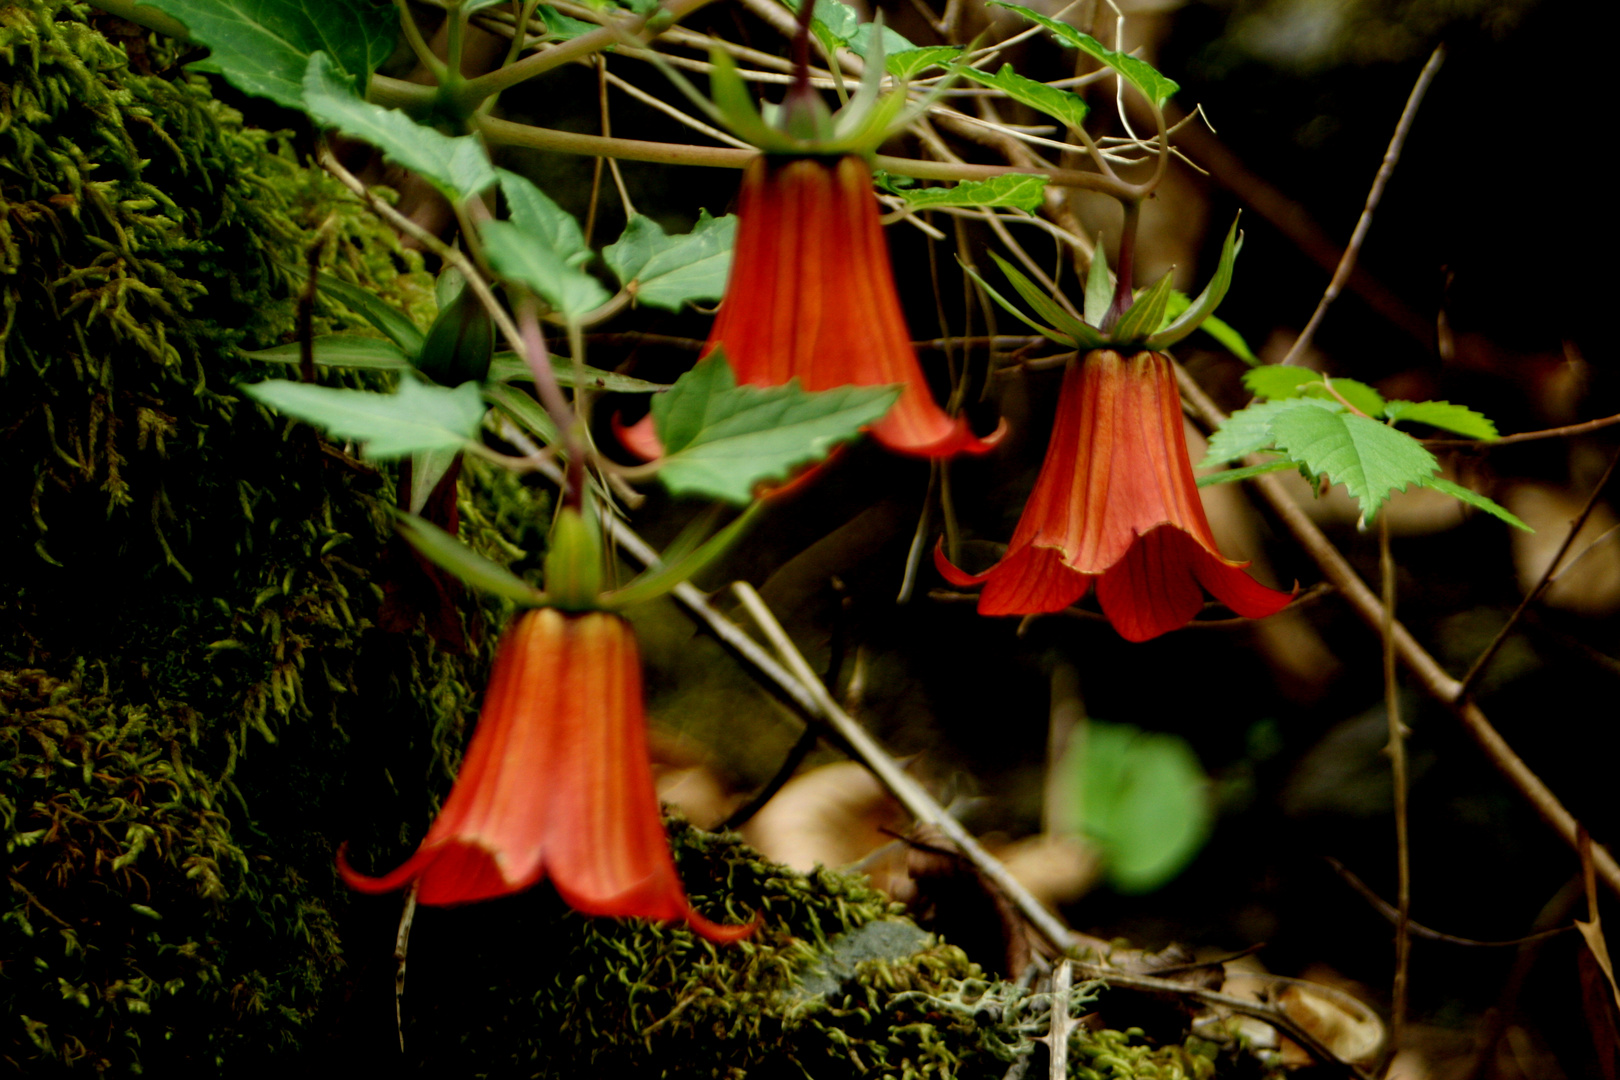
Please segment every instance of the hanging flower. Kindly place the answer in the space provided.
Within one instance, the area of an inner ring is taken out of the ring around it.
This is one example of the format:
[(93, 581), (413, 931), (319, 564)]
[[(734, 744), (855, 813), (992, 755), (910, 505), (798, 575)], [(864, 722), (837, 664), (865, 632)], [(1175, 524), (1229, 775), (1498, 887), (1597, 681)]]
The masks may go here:
[(986, 452), (998, 438), (975, 438), (964, 417), (950, 417), (935, 403), (911, 346), (892, 275), (869, 169), (860, 156), (783, 158), (767, 154), (747, 166), (741, 188), (738, 235), (726, 292), (703, 354), (722, 349), (740, 384), (778, 385), (796, 377), (805, 390), (822, 391), (845, 385), (902, 385), (901, 398), (871, 433), (884, 446), (902, 453), (933, 457)]
[(663, 830), (647, 750), (638, 650), (631, 627), (619, 616), (605, 612), (568, 613), (541, 607), (521, 614), (500, 647), (478, 724), (453, 789), (419, 849), (401, 866), (380, 878), (359, 874), (339, 851), (339, 871), (350, 886), (365, 893), (389, 892), (416, 880), (421, 904), (449, 905), (520, 893), (548, 875), (570, 907), (587, 914), (686, 922), (699, 935), (721, 944), (750, 934), (755, 924), (728, 926), (709, 921), (692, 909), (679, 880)]
[(1099, 604), (1117, 631), (1128, 640), (1143, 641), (1185, 625), (1202, 608), (1205, 589), (1240, 616), (1257, 619), (1287, 606), (1292, 595), (1262, 586), (1242, 571), (1249, 564), (1225, 559), (1217, 549), (1198, 495), (1185, 440), (1178, 390), (1168, 357), (1146, 349), (1127, 356), (1110, 349), (1097, 349), (1066, 369), (1048, 453), (1004, 558), (984, 574), (969, 575), (954, 567), (937, 547), (934, 558), (941, 573), (957, 586), (984, 585), (977, 609), (985, 615), (1030, 614), (1059, 611), (1081, 599), (1096, 580)]

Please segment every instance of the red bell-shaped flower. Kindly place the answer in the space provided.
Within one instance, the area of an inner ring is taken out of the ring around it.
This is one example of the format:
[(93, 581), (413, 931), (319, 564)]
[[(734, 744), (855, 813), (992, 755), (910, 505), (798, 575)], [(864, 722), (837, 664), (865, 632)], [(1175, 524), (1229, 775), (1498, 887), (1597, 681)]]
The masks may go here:
[(1262, 586), (1242, 571), (1249, 564), (1226, 559), (1218, 552), (1197, 492), (1183, 430), (1179, 394), (1168, 357), (1145, 350), (1126, 357), (1113, 350), (1094, 350), (1066, 370), (1047, 456), (1004, 558), (984, 574), (969, 575), (952, 566), (937, 547), (934, 558), (941, 573), (955, 585), (984, 585), (977, 609), (987, 615), (1048, 613), (1061, 610), (1082, 598), (1096, 579), (1099, 604), (1117, 631), (1128, 640), (1143, 641), (1187, 624), (1202, 606), (1205, 589), (1240, 616), (1259, 619), (1288, 605), (1292, 595)]
[(902, 395), (884, 419), (872, 427), (872, 436), (891, 450), (930, 458), (987, 451), (998, 438), (975, 438), (963, 417), (950, 417), (934, 402), (911, 345), (895, 287), (869, 168), (860, 156), (781, 158), (763, 155), (746, 168), (741, 188), (738, 235), (726, 291), (703, 354), (722, 346), (740, 384), (779, 385), (796, 376), (805, 390), (820, 391), (844, 385), (902, 384)]
[(478, 725), (450, 795), (416, 853), (396, 870), (375, 879), (356, 872), (339, 852), (339, 871), (350, 886), (367, 894), (395, 890), (416, 879), (420, 903), (446, 905), (493, 898), (526, 890), (548, 874), (559, 894), (572, 908), (587, 914), (684, 922), (706, 939), (724, 944), (747, 935), (755, 926), (714, 924), (692, 910), (678, 877), (664, 833), (648, 755), (638, 651), (631, 626), (616, 614), (535, 609), (520, 616), (500, 646)]

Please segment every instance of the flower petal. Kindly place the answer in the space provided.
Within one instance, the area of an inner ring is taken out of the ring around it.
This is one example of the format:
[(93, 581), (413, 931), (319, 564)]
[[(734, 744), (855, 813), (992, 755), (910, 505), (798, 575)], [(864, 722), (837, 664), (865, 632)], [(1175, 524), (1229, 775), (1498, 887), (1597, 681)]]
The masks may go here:
[(1122, 637), (1135, 642), (1145, 641), (1185, 625), (1203, 608), (1203, 593), (1193, 569), (1196, 556), (1209, 557), (1195, 541), (1174, 527), (1166, 526), (1155, 529), (1138, 539), (1121, 561), (1101, 576), (1098, 585), (1098, 600), (1107, 618)]
[(1064, 563), (1062, 551), (1047, 547), (1030, 547), (1011, 553), (990, 571), (978, 605), (979, 613), (985, 615), (1034, 614), (1060, 611), (1081, 599), (1090, 588), (1092, 577), (1075, 571)]
[(1294, 600), (1295, 592), (1284, 592), (1267, 587), (1254, 580), (1244, 569), (1248, 563), (1233, 564), (1218, 556), (1200, 551), (1192, 561), (1193, 572), (1202, 586), (1238, 616), (1253, 619), (1264, 618), (1280, 611)]

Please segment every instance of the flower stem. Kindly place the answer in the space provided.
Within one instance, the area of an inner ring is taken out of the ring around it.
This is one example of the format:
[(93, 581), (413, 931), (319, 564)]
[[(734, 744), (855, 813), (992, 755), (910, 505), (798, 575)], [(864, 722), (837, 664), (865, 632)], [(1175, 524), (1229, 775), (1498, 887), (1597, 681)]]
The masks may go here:
[(1393, 979), (1389, 1051), (1392, 1055), (1402, 1045), (1407, 1009), (1410, 944), (1410, 889), (1411, 877), (1407, 802), (1408, 776), (1405, 742), (1407, 732), (1400, 715), (1395, 634), (1396, 573), (1390, 542), (1388, 512), (1379, 516), (1379, 536), (1382, 603), (1383, 672), (1388, 733), (1386, 752), (1390, 757), (1393, 785), (1397, 864), (1397, 908), (1394, 975)]
[(1112, 329), (1119, 319), (1131, 305), (1133, 293), (1134, 252), (1139, 224), (1141, 203), (1140, 199), (1126, 199), (1121, 201), (1125, 211), (1116, 270), (1116, 290), (1111, 304), (1100, 328), (1106, 333)]

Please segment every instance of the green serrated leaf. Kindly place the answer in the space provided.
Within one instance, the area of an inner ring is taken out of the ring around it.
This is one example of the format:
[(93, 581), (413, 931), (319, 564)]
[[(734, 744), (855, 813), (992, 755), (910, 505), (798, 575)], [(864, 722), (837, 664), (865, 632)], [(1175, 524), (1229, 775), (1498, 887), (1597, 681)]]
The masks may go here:
[(723, 295), (729, 272), (738, 223), (734, 214), (715, 219), (704, 209), (690, 233), (669, 236), (657, 222), (638, 214), (632, 216), (619, 240), (603, 250), (603, 258), (625, 288), (636, 281), (635, 297), (640, 304), (678, 311), (684, 304), (698, 300), (717, 300)]
[(1493, 441), (1500, 437), (1494, 421), (1471, 409), (1444, 401), (1413, 402), (1393, 399), (1385, 404), (1384, 414), (1386, 418), (1397, 423), (1420, 423), (1456, 433), (1465, 437), (1485, 441)]
[(1330, 379), (1320, 377), (1320, 384), (1306, 384), (1303, 388), (1303, 396), (1330, 399), (1336, 395), (1344, 399), (1353, 408), (1369, 417), (1377, 419), (1383, 417), (1386, 404), (1381, 395), (1372, 387), (1357, 380), (1334, 377)]
[(1436, 475), (1419, 481), (1420, 485), (1448, 494), (1467, 504), (1484, 511), (1516, 528), (1532, 533), (1536, 531), (1521, 519), (1491, 499), (1443, 477)]
[(578, 267), (589, 261), (591, 253), (577, 219), (562, 208), (527, 178), (502, 168), (493, 170), (506, 200), (511, 222), (529, 234), (543, 238), (548, 247), (569, 266)]
[(1197, 467), (1201, 470), (1215, 467), (1229, 461), (1239, 460), (1248, 455), (1272, 447), (1274, 440), (1271, 429), (1272, 422), (1277, 416), (1297, 408), (1313, 408), (1333, 412), (1343, 411), (1343, 406), (1336, 402), (1313, 399), (1285, 399), (1255, 404), (1232, 414), (1211, 436), (1206, 457)]
[(1088, 269), (1083, 309), (1086, 321), (1093, 325), (1101, 325), (1111, 305), (1115, 288), (1115, 281), (1107, 266), (1106, 253), (1100, 233), (1093, 249), (1092, 259)]
[(999, 90), (1014, 100), (1055, 118), (1073, 128), (1081, 128), (1088, 111), (1085, 101), (1071, 91), (1055, 87), (1018, 75), (1011, 63), (1006, 63), (994, 74), (960, 64), (950, 69), (953, 73)]
[(861, 429), (880, 420), (899, 396), (899, 387), (848, 386), (817, 393), (802, 391), (795, 380), (777, 387), (737, 386), (729, 365), (718, 350), (677, 381), (667, 394), (654, 398), (651, 409), (657, 433), (665, 451), (657, 476), (672, 493), (705, 495), (738, 504), (747, 504), (757, 483), (785, 480), (794, 467), (821, 459), (837, 444), (855, 437)]
[(1311, 383), (1321, 384), (1322, 374), (1310, 369), (1289, 365), (1270, 364), (1260, 366), (1244, 372), (1242, 379), (1244, 386), (1252, 393), (1261, 398), (1281, 400), (1302, 396), (1304, 386)]
[(220, 75), (243, 93), (268, 98), (281, 106), (299, 110), (304, 108), (304, 76), (311, 55), (323, 51), (330, 55), (337, 69), (365, 86), (375, 68), (391, 55), (399, 33), (398, 11), (380, 0), (145, 0), (137, 5), (154, 7), (185, 23), (193, 43), (209, 47), (210, 56), (187, 66), (191, 69)]
[(389, 159), (421, 176), (454, 203), (477, 195), (496, 183), (496, 173), (480, 141), (474, 136), (451, 137), (417, 123), (400, 110), (380, 107), (361, 99), (325, 53), (312, 53), (303, 83), (305, 108), (316, 121), (376, 147)]
[(1012, 207), (1032, 212), (1042, 204), (1046, 177), (1026, 174), (1007, 174), (984, 181), (965, 181), (950, 187), (935, 187), (914, 189), (904, 192), (909, 206), (915, 209), (946, 206), (967, 206)]
[(1209, 780), (1189, 743), (1171, 734), (1144, 732), (1134, 726), (1090, 721), (1072, 742), (1058, 767), (1075, 799), (1057, 809), (1060, 825), (1093, 839), (1102, 849), (1105, 875), (1115, 890), (1138, 894), (1152, 891), (1172, 879), (1199, 852), (1208, 836), (1214, 818), (1209, 799)]
[[(873, 23), (862, 23), (856, 9), (837, 0), (817, 0), (811, 27), (831, 47), (846, 47), (864, 59), (872, 52)], [(882, 49), (885, 55), (917, 50), (917, 46), (901, 35), (885, 26), (882, 35)], [(784, 0), (785, 6), (797, 13), (799, 5), (797, 0)]]
[(402, 536), (427, 559), (475, 588), (509, 599), (527, 607), (545, 604), (545, 594), (515, 575), (505, 567), (473, 551), (449, 533), (423, 518), (396, 511), (396, 524)]
[(426, 336), (406, 315), (384, 303), (368, 290), (321, 272), (317, 277), (317, 287), (320, 293), (345, 305), (397, 344), (407, 357), (414, 357), (419, 354)]
[(1022, 298), (1034, 308), (1037, 314), (1070, 339), (1070, 343), (1084, 349), (1099, 348), (1107, 341), (1100, 332), (1068, 312), (1043, 290), (995, 252), (990, 252), (991, 256)]
[(480, 230), (486, 256), (494, 270), (502, 277), (522, 284), (543, 297), (552, 308), (570, 319), (578, 319), (606, 302), (610, 298), (605, 288), (591, 275), (567, 264), (564, 258), (551, 248), (544, 236), (531, 233), (510, 221), (485, 221)]
[(1196, 483), (1199, 488), (1225, 483), (1235, 482), (1272, 472), (1295, 468), (1298, 464), (1290, 459), (1281, 459), (1259, 464), (1208, 474), (1197, 478)]
[(914, 48), (890, 53), (886, 59), (886, 70), (897, 79), (908, 81), (914, 78), (921, 72), (933, 67), (948, 68), (961, 57), (962, 49), (955, 46), (934, 46)]
[(1110, 337), (1115, 340), (1128, 342), (1146, 340), (1163, 321), (1172, 286), (1171, 274), (1167, 273), (1150, 287), (1138, 294), (1131, 306), (1121, 316)]
[(1223, 300), (1231, 284), (1237, 255), (1242, 245), (1235, 220), (1224, 240), (1216, 272), (1198, 298), (1176, 314), (1175, 318), (1162, 328), (1157, 328), (1148, 339), (1148, 343), (1155, 348), (1164, 348), (1174, 345), (1198, 328), (1202, 322), (1209, 318)]
[[(623, 393), (659, 393), (669, 390), (669, 384), (656, 383), (585, 365), (582, 371), (585, 386), (590, 389)], [(501, 352), (492, 357), (488, 380), (497, 383), (520, 382), (534, 382), (533, 375), (521, 357), (513, 352)], [(575, 386), (576, 374), (570, 357), (551, 354), (550, 360), (557, 382), (564, 386)]]
[[(323, 366), (375, 370), (400, 370), (410, 366), (409, 360), (403, 351), (393, 343), (378, 338), (358, 335), (334, 334), (315, 338), (312, 342), (315, 364)], [(244, 357), (255, 360), (295, 365), (301, 362), (301, 346), (295, 342), (255, 351), (241, 351)]]
[(1178, 84), (1164, 76), (1145, 61), (1108, 48), (1089, 35), (1022, 5), (1001, 0), (989, 0), (991, 5), (1017, 11), (1032, 21), (1048, 29), (1064, 43), (1081, 50), (1117, 72), (1157, 105), (1161, 106), (1180, 89)]
[(485, 410), (477, 383), (468, 383), (453, 389), (420, 383), (409, 378), (402, 381), (396, 393), (388, 394), (319, 386), (283, 380), (272, 380), (239, 387), (250, 397), (277, 410), (320, 427), (339, 438), (362, 440), (362, 455), (371, 459), (397, 458), (416, 452), (460, 447), (475, 438)]
[(1343, 485), (1361, 506), (1363, 522), (1371, 522), (1390, 493), (1430, 479), (1437, 472), (1437, 460), (1416, 439), (1385, 424), (1349, 412), (1297, 407), (1280, 412), (1270, 421), (1271, 432), (1278, 452), (1302, 463), (1312, 474), (1325, 475), (1334, 483)]

